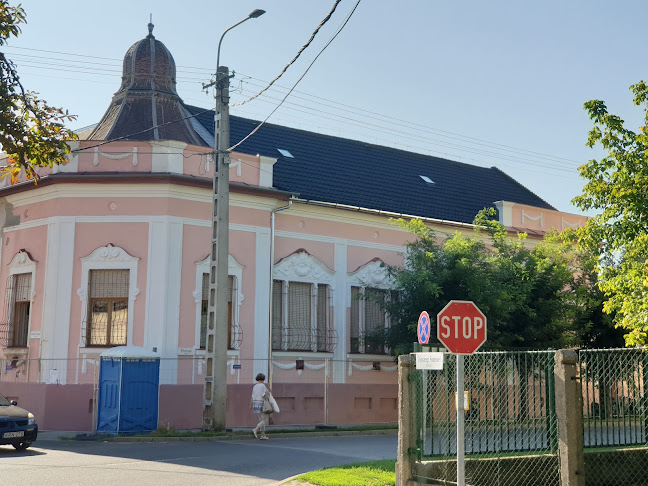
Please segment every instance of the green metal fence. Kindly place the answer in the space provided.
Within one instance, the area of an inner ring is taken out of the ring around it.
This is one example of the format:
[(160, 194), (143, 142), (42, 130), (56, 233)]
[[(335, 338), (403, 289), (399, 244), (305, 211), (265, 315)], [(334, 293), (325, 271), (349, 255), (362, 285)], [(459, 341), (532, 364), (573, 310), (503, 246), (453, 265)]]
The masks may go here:
[(648, 485), (648, 362), (648, 351), (639, 349), (609, 349), (607, 350), (584, 350), (579, 353), (580, 376), (583, 393), (583, 417), (586, 485), (623, 486)]
[[(484, 352), (465, 357), (465, 389), (468, 395), (468, 408), (465, 417), (466, 484), (540, 484), (544, 486), (559, 485), (557, 430), (554, 395), (554, 351), (537, 352)], [(410, 400), (414, 431), (417, 435), (416, 452), (419, 462), (426, 462), (428, 467), (418, 469), (419, 479), (452, 482), (456, 480), (456, 408), (455, 404), (456, 356), (447, 354), (443, 370), (417, 370), (412, 366), (410, 373)], [(535, 479), (519, 481), (529, 475)]]

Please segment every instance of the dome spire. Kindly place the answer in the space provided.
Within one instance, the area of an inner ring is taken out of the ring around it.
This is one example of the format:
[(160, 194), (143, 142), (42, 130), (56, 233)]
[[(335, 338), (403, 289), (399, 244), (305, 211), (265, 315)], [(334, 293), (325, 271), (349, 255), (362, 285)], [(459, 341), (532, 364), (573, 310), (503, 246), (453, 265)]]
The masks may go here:
[(154, 24), (152, 22), (152, 12), (150, 15), (150, 21), (148, 24), (148, 29), (149, 33), (147, 37), (148, 38), (154, 38), (153, 33)]

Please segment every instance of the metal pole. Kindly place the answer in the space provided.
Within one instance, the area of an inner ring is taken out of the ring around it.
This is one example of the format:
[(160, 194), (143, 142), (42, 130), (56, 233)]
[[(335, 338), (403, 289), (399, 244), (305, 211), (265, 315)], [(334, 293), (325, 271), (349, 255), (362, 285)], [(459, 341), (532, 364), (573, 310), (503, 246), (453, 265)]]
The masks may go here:
[(457, 353), (456, 358), (457, 388), (456, 418), (457, 426), (457, 435), (456, 439), (457, 445), (457, 486), (465, 486), (465, 425), (464, 420), (465, 416), (464, 407), (464, 356)]
[(275, 208), (271, 210), (270, 229), (270, 252), (269, 285), (269, 302), (268, 325), (268, 368), (267, 379), (268, 387), (272, 392), (273, 376), (273, 365), (272, 361), (273, 341), (273, 290), (274, 246), (275, 220), (275, 213), (281, 211), (289, 209), (292, 204), (292, 200), (289, 200), (286, 206)]

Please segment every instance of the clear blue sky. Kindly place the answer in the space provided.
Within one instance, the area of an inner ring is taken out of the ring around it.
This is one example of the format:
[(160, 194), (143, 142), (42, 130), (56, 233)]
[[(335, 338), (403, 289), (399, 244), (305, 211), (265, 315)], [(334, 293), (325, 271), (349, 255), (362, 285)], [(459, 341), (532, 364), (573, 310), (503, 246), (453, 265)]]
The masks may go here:
[[(584, 186), (575, 168), (600, 153), (584, 147), (591, 124), (582, 107), (585, 100), (602, 99), (634, 128), (641, 122), (641, 112), (633, 106), (629, 86), (645, 78), (648, 67), (643, 47), (648, 1), (548, 0), (541, 2), (462, 0), (363, 0), (345, 28), (320, 57), (284, 105), (278, 109), (269, 122), (386, 145), (483, 166), (497, 166), (558, 209), (579, 212), (569, 202)], [(258, 7), (268, 12), (230, 31), (223, 42), (220, 61), (236, 72), (232, 102), (242, 102), (276, 76), (293, 57), (332, 7), (334, 0), (129, 1), (24, 0), (28, 22), (19, 38), (12, 40), (4, 52), (17, 63), (24, 86), (39, 93), (53, 105), (64, 107), (79, 117), (71, 126), (76, 129), (98, 122), (120, 84), (121, 61), (129, 46), (146, 36), (149, 14), (153, 14), (154, 35), (170, 49), (178, 67), (178, 90), (185, 102), (210, 108), (214, 100), (200, 88), (215, 69), (217, 41), (223, 31)], [(263, 120), (299, 77), (354, 7), (356, 0), (343, 0), (331, 20), (274, 89), (258, 100), (232, 109), (233, 114)]]

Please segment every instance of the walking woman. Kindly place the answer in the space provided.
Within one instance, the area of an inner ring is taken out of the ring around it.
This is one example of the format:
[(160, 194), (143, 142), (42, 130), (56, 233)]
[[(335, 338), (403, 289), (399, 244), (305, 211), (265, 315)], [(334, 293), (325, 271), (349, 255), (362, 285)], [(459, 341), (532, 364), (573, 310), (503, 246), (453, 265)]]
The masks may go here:
[(265, 376), (262, 372), (256, 375), (256, 383), (253, 388), (250, 403), (250, 407), (259, 420), (259, 422), (256, 426), (253, 431), (255, 438), (267, 440), (268, 438), (265, 433), (265, 429), (269, 414), (263, 412), (264, 401), (266, 397), (268, 397), (270, 393), (264, 384), (265, 380)]

